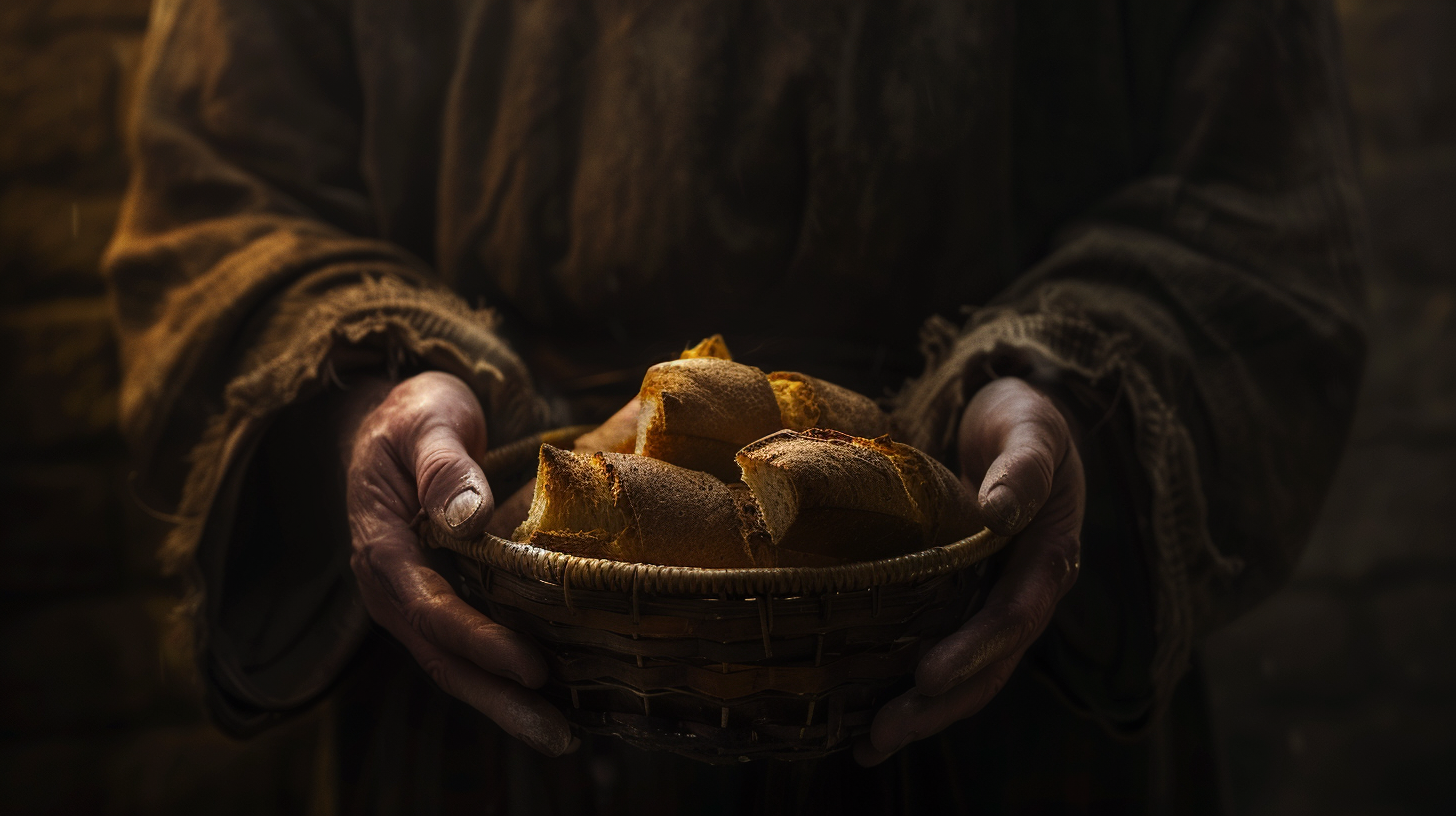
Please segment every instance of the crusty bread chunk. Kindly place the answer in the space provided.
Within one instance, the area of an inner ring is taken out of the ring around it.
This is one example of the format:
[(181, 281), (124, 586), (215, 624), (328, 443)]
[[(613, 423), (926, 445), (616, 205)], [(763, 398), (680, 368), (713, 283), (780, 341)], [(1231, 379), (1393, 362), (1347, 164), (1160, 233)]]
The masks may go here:
[(717, 358), (731, 361), (733, 358), (721, 334), (716, 334), (701, 341), (697, 344), (681, 353), (680, 359), (711, 358)]
[(777, 558), (777, 550), (768, 531), (761, 509), (756, 498), (746, 484), (740, 481), (726, 484), (733, 496), (738, 513), (740, 531), (744, 538), (744, 545), (754, 566), (761, 567), (783, 566)]
[(823, 428), (800, 432), (783, 430), (744, 448), (737, 457), (743, 479), (758, 500), (765, 524), (779, 552), (775, 560), (783, 566), (790, 552), (850, 560), (890, 557), (952, 542), (980, 529), (974, 500), (951, 472), (936, 460), (913, 447), (893, 442), (887, 437), (867, 440)]
[[(600, 451), (630, 453), (636, 451), (636, 438), (642, 415), (642, 403), (640, 399), (634, 398), (605, 422), (577, 438), (573, 448), (577, 452), (591, 452)], [(714, 358), (732, 361), (732, 357), (721, 335), (713, 335), (681, 353), (681, 359)]]
[(597, 452), (587, 456), (543, 446), (531, 511), (514, 536), (516, 540), (570, 554), (668, 566), (692, 566), (714, 568), (752, 567), (753, 557), (743, 528), (741, 503), (730, 488), (716, 477), (637, 455)]
[(835, 384), (793, 372), (764, 373), (757, 368), (732, 362), (721, 336), (714, 336), (683, 352), (682, 358), (649, 368), (637, 398), (600, 428), (578, 438), (574, 454), (543, 445), (529, 515), (515, 531), (516, 540), (578, 555), (664, 565), (705, 567), (820, 566), (899, 555), (960, 539), (980, 528), (975, 500), (954, 475), (932, 457), (889, 438), (891, 420), (871, 399)]
[(701, 357), (673, 361), (652, 366), (648, 371), (639, 394), (641, 405), (634, 453), (714, 475), (725, 481), (735, 481), (739, 473), (733, 457), (742, 446), (782, 428), (779, 408), (772, 389), (762, 370), (719, 358)]
[(973, 534), (983, 528), (976, 499), (955, 474), (933, 457), (910, 445), (894, 442), (887, 437), (856, 440), (856, 443), (878, 449), (891, 459), (909, 496), (915, 504), (921, 527), (924, 546), (939, 546), (959, 540)]
[(891, 432), (891, 418), (868, 397), (833, 383), (795, 372), (778, 371), (767, 375), (779, 405), (783, 427), (797, 431), (803, 431), (812, 428), (827, 428), (863, 438), (875, 438)]
[(601, 463), (589, 455), (583, 456), (544, 443), (540, 449), (537, 476), (531, 506), (526, 519), (517, 529), (515, 536), (520, 541), (536, 531), (566, 532), (595, 535), (609, 541), (619, 536), (627, 526), (628, 519), (615, 505), (610, 482)]
[(876, 447), (857, 444), (855, 436), (818, 429), (805, 432), (783, 430), (745, 447), (737, 456), (743, 479), (759, 501), (767, 529), (778, 549), (855, 560), (875, 559), (913, 551), (922, 540), (922, 531), (914, 501), (908, 495), (892, 459)]

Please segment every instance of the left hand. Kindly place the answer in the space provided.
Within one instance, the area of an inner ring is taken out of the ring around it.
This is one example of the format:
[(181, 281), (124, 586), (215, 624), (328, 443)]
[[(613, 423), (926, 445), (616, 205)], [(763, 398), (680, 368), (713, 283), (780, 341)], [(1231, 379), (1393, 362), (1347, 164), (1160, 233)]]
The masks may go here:
[(873, 720), (870, 734), (855, 743), (855, 759), (864, 766), (876, 765), (912, 741), (929, 737), (982, 709), (1006, 683), (1022, 656), (1050, 622), (1055, 606), (1076, 580), (1080, 565), (1080, 536), (1085, 504), (1084, 471), (1066, 419), (1049, 398), (1020, 379), (1002, 377), (981, 388), (964, 411), (957, 441), (963, 482), (978, 492), (978, 500), (986, 525), (998, 535), (1013, 535), (1004, 567), (982, 610), (956, 631), (939, 642), (920, 660), (915, 673), (915, 688), (884, 705)]

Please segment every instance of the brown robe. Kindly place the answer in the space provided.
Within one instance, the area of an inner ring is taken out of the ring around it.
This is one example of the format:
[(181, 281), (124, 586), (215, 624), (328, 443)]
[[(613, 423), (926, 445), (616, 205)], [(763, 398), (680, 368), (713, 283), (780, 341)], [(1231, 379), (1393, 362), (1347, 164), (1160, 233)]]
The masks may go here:
[[(703, 791), (743, 790), (737, 809), (1039, 812), (1189, 810), (1207, 790), (1166, 759), (1171, 745), (1199, 745), (1197, 689), (1184, 680), (1197, 639), (1280, 586), (1298, 557), (1342, 447), (1362, 362), (1361, 236), (1345, 96), (1331, 10), (1320, 0), (803, 0), (615, 0), (190, 0), (156, 4), (132, 121), (133, 180), (107, 266), (125, 358), (122, 415), (151, 502), (179, 508), (169, 556), (195, 573), (199, 661), (219, 723), (241, 734), (314, 703), (338, 682), (343, 810), (471, 809), (473, 790), (501, 813), (719, 808)], [(352, 588), (332, 454), (318, 428), (319, 402), (357, 370), (447, 369), (479, 393), (494, 443), (567, 418), (590, 419), (630, 391), (643, 366), (719, 330), (747, 363), (807, 371), (894, 400), (912, 442), (944, 456), (966, 396), (988, 377), (1023, 373), (1061, 388), (1086, 425), (1090, 495), (1083, 576), (1012, 686), (984, 713), (867, 774), (843, 761), (715, 771), (599, 745), (554, 763), (532, 757), (430, 689), (371, 627)], [(639, 770), (671, 767), (645, 801)]]

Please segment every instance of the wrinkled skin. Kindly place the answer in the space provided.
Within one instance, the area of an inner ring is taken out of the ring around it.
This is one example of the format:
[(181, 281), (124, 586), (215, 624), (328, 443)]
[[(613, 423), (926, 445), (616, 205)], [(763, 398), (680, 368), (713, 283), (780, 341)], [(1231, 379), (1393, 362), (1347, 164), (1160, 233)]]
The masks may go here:
[(917, 666), (914, 688), (883, 706), (874, 719), (869, 734), (854, 746), (855, 759), (865, 766), (876, 765), (911, 742), (934, 735), (981, 710), (1006, 683), (1025, 652), (1047, 627), (1056, 605), (1075, 582), (1080, 566), (1080, 533), (1086, 503), (1083, 466), (1065, 417), (1049, 398), (1019, 379), (1006, 378), (993, 381), (978, 391), (963, 414), (957, 436), (962, 481), (976, 492), (985, 524), (997, 534), (1015, 536), (1008, 545), (1004, 565), (983, 609), (956, 631), (931, 648)]
[[(457, 537), (468, 538), (513, 527), (529, 502), (529, 486), (495, 513), (495, 499), (476, 461), (486, 450), (487, 436), (482, 407), (464, 383), (451, 375), (429, 371), (392, 386), (381, 381), (352, 388), (344, 414), (344, 451), (348, 466), (348, 508), (353, 550), (351, 562), (366, 607), (373, 619), (401, 641), (436, 683), (542, 753), (556, 757), (577, 747), (563, 715), (533, 691), (546, 680), (545, 661), (529, 642), (467, 605), (430, 565), (412, 526), (423, 512)], [(1084, 500), (1083, 471), (1067, 422), (1049, 398), (1020, 380), (1005, 378), (983, 387), (966, 407), (958, 433), (962, 480), (977, 493), (986, 524), (997, 533), (1013, 536), (1001, 574), (983, 610), (925, 654), (916, 671), (916, 688), (885, 705), (853, 751), (858, 762), (874, 765), (914, 740), (929, 737), (980, 710), (1004, 685), (1024, 653), (1046, 627), (1056, 604), (1077, 579)], [(577, 450), (618, 449), (635, 428), (635, 411), (630, 403), (600, 430), (578, 442)]]
[(546, 663), (532, 643), (471, 608), (429, 564), (425, 550), (411, 527), (423, 511), (456, 537), (477, 537), (494, 512), (494, 498), (476, 460), (485, 453), (488, 438), (480, 402), (461, 380), (445, 373), (426, 372), (392, 386), (373, 382), (352, 388), (345, 412), (347, 474), (347, 508), (353, 548), (351, 563), (365, 607), (376, 622), (398, 639), (440, 688), (482, 712), (509, 733), (547, 755), (557, 756), (575, 747), (567, 723), (560, 711), (533, 691), (546, 681)]

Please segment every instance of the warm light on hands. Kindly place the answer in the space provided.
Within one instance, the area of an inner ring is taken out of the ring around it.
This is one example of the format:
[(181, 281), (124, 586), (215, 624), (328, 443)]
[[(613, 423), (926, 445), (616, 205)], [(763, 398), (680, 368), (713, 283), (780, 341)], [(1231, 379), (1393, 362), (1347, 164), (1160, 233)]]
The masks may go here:
[(479, 402), (464, 382), (448, 374), (427, 371), (393, 386), (363, 385), (350, 394), (363, 416), (345, 447), (348, 466), (347, 505), (353, 548), (351, 563), (366, 608), (374, 620), (399, 640), (441, 689), (476, 708), (509, 733), (552, 757), (572, 749), (573, 741), (564, 715), (532, 690), (546, 682), (546, 663), (530, 641), (487, 618), (459, 597), (446, 579), (431, 567), (412, 526), (422, 512), (453, 535), (463, 538), (479, 536), (494, 512), (494, 497), (476, 461), (486, 452), (486, 424)]

